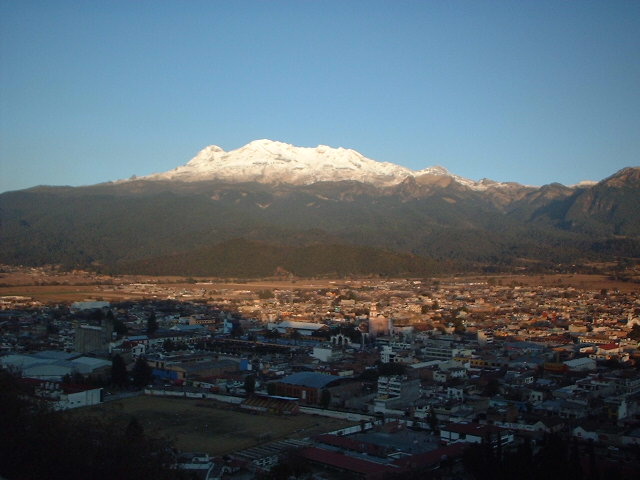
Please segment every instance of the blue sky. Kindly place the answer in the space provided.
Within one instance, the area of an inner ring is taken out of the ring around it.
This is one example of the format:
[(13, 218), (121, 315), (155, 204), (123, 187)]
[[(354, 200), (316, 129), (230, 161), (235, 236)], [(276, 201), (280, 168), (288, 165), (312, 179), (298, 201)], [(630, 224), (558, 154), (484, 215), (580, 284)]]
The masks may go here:
[(640, 1), (405, 1), (401, 0), (271, 1), (57, 1), (0, 0), (0, 192), (38, 185), (84, 185), (168, 170), (188, 161), (203, 147), (214, 143), (229, 151), (256, 139), (267, 138), (303, 146), (329, 145), (352, 148), (371, 158), (417, 169), (440, 164), (458, 175), (540, 185), (556, 181), (570, 185), (584, 179), (599, 180), (624, 167), (640, 165)]

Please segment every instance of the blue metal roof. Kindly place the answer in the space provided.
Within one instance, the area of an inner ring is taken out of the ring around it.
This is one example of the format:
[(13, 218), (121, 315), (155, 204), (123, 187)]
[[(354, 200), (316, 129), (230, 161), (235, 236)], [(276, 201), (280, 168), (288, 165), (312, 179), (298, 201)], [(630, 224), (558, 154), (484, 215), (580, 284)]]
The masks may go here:
[(284, 383), (321, 389), (333, 381), (343, 378), (342, 377), (326, 374), (315, 372), (299, 372), (288, 376), (279, 381)]

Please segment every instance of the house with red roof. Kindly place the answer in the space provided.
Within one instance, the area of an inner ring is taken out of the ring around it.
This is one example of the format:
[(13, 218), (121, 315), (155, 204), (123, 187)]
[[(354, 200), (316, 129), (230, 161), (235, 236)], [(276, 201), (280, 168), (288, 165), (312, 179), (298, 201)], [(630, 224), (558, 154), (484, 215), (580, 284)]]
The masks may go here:
[(387, 473), (398, 473), (401, 471), (400, 467), (381, 460), (377, 461), (361, 458), (346, 454), (340, 451), (334, 451), (317, 447), (308, 447), (300, 450), (299, 455), (310, 463), (343, 473), (353, 475), (357, 478), (372, 480), (382, 479)]

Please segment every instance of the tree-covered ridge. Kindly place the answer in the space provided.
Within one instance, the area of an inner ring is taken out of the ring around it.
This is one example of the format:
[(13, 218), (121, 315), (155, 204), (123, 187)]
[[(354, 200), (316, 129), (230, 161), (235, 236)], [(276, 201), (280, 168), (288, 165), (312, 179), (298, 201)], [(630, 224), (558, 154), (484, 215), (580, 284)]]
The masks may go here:
[(375, 274), (383, 276), (402, 275), (430, 275), (442, 272), (442, 264), (414, 255), (396, 253), (376, 248), (347, 245), (321, 245), (295, 246), (277, 245), (238, 239), (185, 253), (139, 261), (117, 267), (120, 272), (135, 274), (142, 273), (157, 275), (169, 275), (178, 273), (195, 276), (263, 277), (279, 274), (307, 277), (321, 275)]
[[(594, 186), (580, 189), (551, 184), (539, 189), (514, 187), (514, 191), (473, 191), (454, 184), (442, 186), (409, 182), (387, 189), (351, 182), (327, 182), (299, 187), (288, 185), (158, 182), (140, 181), (84, 187), (42, 187), (0, 195), (0, 263), (31, 265), (61, 264), (67, 267), (90, 266), (116, 271), (139, 271), (142, 266), (150, 269), (147, 273), (242, 275), (270, 274), (278, 266), (304, 276), (336, 272), (353, 273), (407, 273), (450, 269), (480, 270), (488, 267), (506, 270), (524, 266), (542, 271), (563, 264), (616, 260), (621, 257), (640, 257), (640, 190), (635, 169), (629, 169)], [(264, 249), (263, 258), (255, 257), (259, 244)], [(238, 262), (252, 270), (238, 273)], [(202, 272), (199, 263), (213, 268)], [(299, 257), (309, 255), (304, 263)], [(388, 263), (399, 262), (391, 268)]]

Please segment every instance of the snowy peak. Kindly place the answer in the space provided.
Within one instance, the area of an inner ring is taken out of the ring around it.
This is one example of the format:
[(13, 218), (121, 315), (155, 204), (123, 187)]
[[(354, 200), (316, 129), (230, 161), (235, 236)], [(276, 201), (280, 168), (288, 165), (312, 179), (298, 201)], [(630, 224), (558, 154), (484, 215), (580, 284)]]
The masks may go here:
[(430, 176), (447, 177), (474, 190), (483, 190), (487, 188), (487, 181), (477, 182), (450, 174), (445, 168), (437, 166), (417, 171), (388, 162), (381, 162), (367, 158), (355, 150), (318, 145), (317, 147), (298, 147), (281, 142), (263, 139), (253, 141), (242, 147), (227, 152), (218, 146), (212, 145), (204, 148), (186, 164), (167, 172), (150, 175), (144, 178), (148, 180), (175, 180), (188, 182), (210, 180), (221, 180), (235, 183), (242, 182), (255, 182), (273, 184), (283, 184), (306, 185), (326, 181), (354, 181), (381, 186), (397, 185), (408, 177), (421, 177)]
[(416, 173), (417, 176), (424, 175), (450, 175), (449, 171), (444, 167), (440, 166), (432, 166), (434, 167), (429, 167), (421, 170), (417, 172)]

